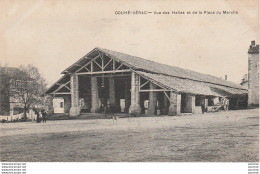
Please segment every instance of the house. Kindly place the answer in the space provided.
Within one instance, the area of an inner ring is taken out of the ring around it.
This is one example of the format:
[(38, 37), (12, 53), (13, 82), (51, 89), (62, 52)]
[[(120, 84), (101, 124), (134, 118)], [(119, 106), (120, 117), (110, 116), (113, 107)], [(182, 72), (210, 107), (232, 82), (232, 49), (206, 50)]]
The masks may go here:
[(242, 79), (240, 85), (241, 85), (245, 88), (248, 89), (248, 74), (245, 74)]
[(245, 106), (239, 106), (239, 100), (247, 100), (248, 91), (238, 84), (210, 75), (200, 73), (177, 67), (163, 64), (137, 57), (114, 51), (101, 48), (95, 48), (62, 72), (63, 76), (44, 93), (50, 95), (54, 100), (48, 102), (50, 110), (54, 112), (53, 106), (58, 107), (58, 113), (62, 112), (70, 114), (70, 116), (77, 116), (84, 112), (96, 113), (100, 112), (102, 101), (107, 98), (114, 111), (119, 113), (123, 112), (135, 115), (145, 114), (146, 113), (152, 115), (160, 113), (162, 115), (179, 115), (182, 113), (201, 113), (201, 106), (203, 102), (206, 105), (214, 105), (214, 101), (224, 97), (230, 99), (230, 109), (237, 109)]
[(20, 74), (24, 73), (22, 72), (17, 68), (11, 67), (0, 67), (0, 77), (1, 75), (0, 82), (1, 87), (0, 98), (0, 115), (15, 115), (23, 112), (24, 106), (24, 105), (20, 98), (17, 98), (12, 95), (12, 93), (16, 91), (19, 86), (20, 82), (15, 77), (14, 78), (15, 74)]

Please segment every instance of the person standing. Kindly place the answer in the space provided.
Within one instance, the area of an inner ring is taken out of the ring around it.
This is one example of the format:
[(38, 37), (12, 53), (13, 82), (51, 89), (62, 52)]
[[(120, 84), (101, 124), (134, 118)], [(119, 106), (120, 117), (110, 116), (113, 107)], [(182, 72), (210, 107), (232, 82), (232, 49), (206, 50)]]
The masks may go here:
[(39, 123), (41, 122), (40, 115), (38, 110), (36, 110), (35, 113), (37, 115), (36, 122)]
[(204, 114), (205, 110), (205, 103), (203, 101), (201, 104), (202, 114)]
[(46, 122), (47, 118), (47, 114), (46, 114), (45, 110), (43, 110), (41, 111), (43, 120), (43, 122), (47, 123)]

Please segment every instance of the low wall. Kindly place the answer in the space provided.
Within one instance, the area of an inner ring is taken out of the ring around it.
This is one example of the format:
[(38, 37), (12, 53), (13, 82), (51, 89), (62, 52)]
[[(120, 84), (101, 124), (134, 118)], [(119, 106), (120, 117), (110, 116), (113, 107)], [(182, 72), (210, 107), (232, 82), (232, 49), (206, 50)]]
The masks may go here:
[(202, 111), (201, 106), (195, 106), (194, 109), (194, 114), (202, 114)]

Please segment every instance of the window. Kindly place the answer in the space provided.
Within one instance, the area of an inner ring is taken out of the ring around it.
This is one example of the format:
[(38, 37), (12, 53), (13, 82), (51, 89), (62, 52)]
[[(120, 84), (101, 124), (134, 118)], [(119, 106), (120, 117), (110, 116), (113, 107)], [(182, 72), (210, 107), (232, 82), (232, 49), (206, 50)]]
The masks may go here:
[(63, 108), (64, 107), (64, 103), (62, 102), (60, 102), (60, 108)]

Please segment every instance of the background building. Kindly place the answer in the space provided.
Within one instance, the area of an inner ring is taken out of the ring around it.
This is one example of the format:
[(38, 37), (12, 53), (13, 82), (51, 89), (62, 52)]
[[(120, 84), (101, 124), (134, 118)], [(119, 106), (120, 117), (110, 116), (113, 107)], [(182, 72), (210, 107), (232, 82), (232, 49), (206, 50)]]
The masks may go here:
[(259, 45), (255, 45), (255, 41), (252, 41), (248, 51), (248, 106), (250, 107), (259, 106)]
[(0, 115), (15, 115), (23, 112), (24, 108), (24, 105), (21, 98), (17, 98), (12, 95), (17, 89), (19, 86), (20, 81), (13, 78), (14, 74), (21, 73), (19, 74), (23, 73), (18, 68), (10, 67), (0, 67), (0, 83), (1, 87), (0, 98)]
[(247, 89), (248, 89), (248, 74), (245, 74), (242, 79), (240, 84)]

